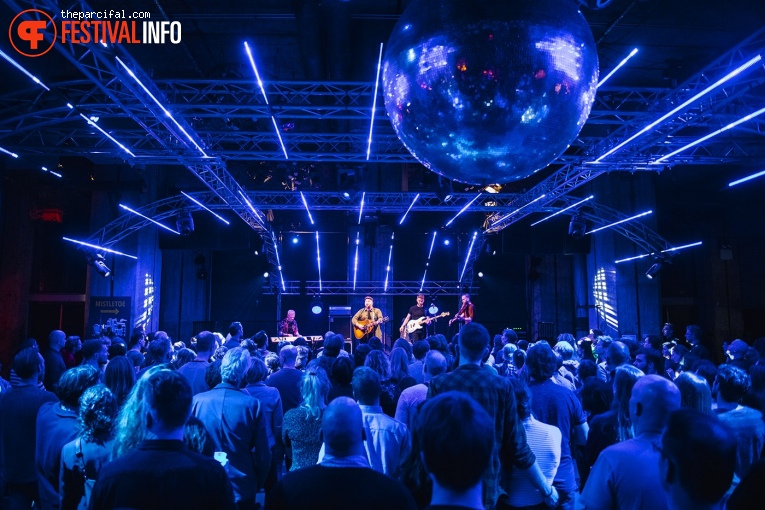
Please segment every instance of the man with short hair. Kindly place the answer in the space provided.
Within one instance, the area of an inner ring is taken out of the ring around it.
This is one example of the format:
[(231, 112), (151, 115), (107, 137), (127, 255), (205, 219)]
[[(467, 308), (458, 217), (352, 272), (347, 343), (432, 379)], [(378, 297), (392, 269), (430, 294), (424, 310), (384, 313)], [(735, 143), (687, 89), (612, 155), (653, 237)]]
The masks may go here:
[(659, 474), (661, 483), (668, 499), (669, 510), (712, 510), (720, 508), (721, 501), (732, 483), (736, 461), (736, 441), (730, 429), (713, 415), (692, 409), (680, 409), (671, 414), (661, 439)]
[(609, 375), (606, 365), (607, 350), (613, 342), (613, 338), (607, 335), (601, 335), (596, 338), (593, 344), (594, 348), (594, 352), (597, 358), (597, 378), (608, 383)]
[(223, 346), (228, 349), (232, 349), (240, 346), (241, 341), (244, 337), (243, 327), (241, 323), (237, 321), (230, 323), (229, 329), (229, 333), (226, 341)]
[(629, 348), (623, 342), (617, 341), (613, 341), (608, 347), (606, 351), (606, 357), (605, 359), (606, 363), (605, 368), (608, 375), (608, 380), (612, 380), (614, 372), (618, 367), (629, 363), (631, 358)]
[(281, 395), (284, 415), (290, 410), (298, 406), (302, 400), (302, 396), (300, 390), (300, 384), (302, 377), (302, 372), (295, 367), (298, 351), (296, 347), (292, 345), (285, 345), (279, 352), (282, 368), (267, 378), (266, 384), (277, 389)]
[(320, 464), (288, 472), (266, 496), (265, 509), (302, 510), (308, 508), (333, 509), (339, 510), (361, 508), (368, 510), (415, 510), (417, 506), (412, 496), (401, 482), (369, 468), (364, 443), (364, 429), (361, 410), (354, 400), (347, 397), (338, 397), (329, 403), (322, 416), (321, 432), (326, 453)]
[(196, 349), (197, 355), (195, 359), (184, 365), (178, 370), (187, 380), (192, 390), (192, 396), (210, 390), (205, 380), (205, 372), (216, 347), (216, 337), (211, 331), (202, 331), (196, 335)]
[(82, 365), (86, 364), (94, 367), (100, 370), (108, 363), (108, 344), (103, 341), (103, 338), (87, 340), (83, 343), (82, 354), (83, 358)]
[(55, 391), (61, 402), (49, 402), (41, 406), (37, 413), (36, 426), (36, 445), (35, 460), (41, 508), (45, 510), (54, 510), (59, 508), (59, 477), (61, 453), (63, 446), (77, 437), (79, 405), (79, 399), (87, 389), (99, 383), (101, 371), (89, 365), (80, 365), (64, 372)]
[(228, 473), (232, 482), (237, 503), (240, 510), (255, 509), (255, 498), (258, 490), (262, 488), (270, 466), (271, 458), (271, 451), (268, 439), (266, 420), (260, 401), (240, 389), (245, 379), (250, 363), (250, 353), (245, 349), (238, 347), (228, 351), (224, 357), (221, 366), (222, 382), (209, 391), (196, 395), (193, 399), (192, 414), (203, 422), (212, 439), (215, 451), (226, 452), (229, 463)]
[(480, 366), (488, 347), (490, 338), (487, 329), (474, 321), (465, 325), (459, 333), (458, 345), (460, 357), (459, 366), (451, 372), (440, 375), (431, 380), (427, 396), (431, 398), (448, 391), (461, 391), (468, 394), (482, 406), (494, 421), (493, 435), (495, 446), (490, 465), (483, 477), (485, 506), (491, 508), (495, 506), (501, 492), (499, 485), (500, 466), (507, 470), (515, 468), (527, 471), (532, 482), (545, 497), (545, 503), (553, 506), (557, 503), (558, 495), (554, 487), (547, 484), (526, 441), (525, 432), (520, 422), (516, 409), (515, 397), (509, 382), (505, 379), (491, 374)]
[(637, 352), (633, 365), (647, 375), (654, 374), (664, 375), (664, 371), (663, 369), (665, 361), (660, 351), (651, 348), (641, 347)]
[(702, 335), (702, 330), (700, 326), (696, 325), (688, 325), (686, 328), (685, 339), (690, 348), (697, 346), (701, 343)]
[(735, 471), (737, 476), (742, 477), (751, 464), (759, 459), (765, 445), (765, 426), (761, 412), (757, 410), (738, 403), (746, 393), (750, 382), (749, 375), (741, 369), (728, 365), (722, 365), (719, 369), (711, 392), (717, 395), (717, 407), (715, 411), (720, 419), (732, 429), (738, 442)]
[(680, 408), (680, 391), (673, 382), (657, 375), (646, 375), (638, 379), (633, 388), (629, 406), (630, 417), (635, 431), (635, 438), (608, 447), (601, 453), (592, 469), (581, 495), (583, 506), (586, 510), (613, 509), (628, 510), (660, 510), (668, 508), (666, 498), (662, 491), (657, 490), (660, 485), (659, 466), (659, 454), (656, 448), (660, 441), (662, 432), (671, 413)]
[(555, 476), (553, 484), (560, 495), (559, 508), (574, 508), (575, 502), (579, 487), (576, 479), (575, 466), (570, 444), (585, 445), (589, 429), (586, 416), (575, 393), (568, 388), (556, 383), (553, 376), (557, 373), (557, 358), (548, 343), (540, 342), (529, 348), (527, 355), (526, 366), (530, 377), (529, 388), (532, 395), (532, 408), (534, 416), (541, 422), (558, 428), (562, 436), (560, 463)]
[(424, 368), (424, 360), (430, 349), (428, 342), (424, 340), (416, 341), (412, 346), (412, 354), (415, 360), (408, 366), (409, 374), (416, 382), (420, 384), (424, 382), (424, 376), (423, 372)]
[(427, 322), (419, 323), (420, 329), (417, 329), (410, 333), (406, 334), (408, 323), (413, 320), (417, 321), (427, 316), (424, 306), (425, 298), (424, 294), (419, 293), (416, 297), (416, 304), (411, 307), (410, 308), (399, 329), (402, 335), (406, 335), (411, 343), (413, 343), (422, 340), (426, 337), (426, 330)]
[(418, 438), (421, 438), (422, 460), (426, 470), (430, 475), (433, 485), (430, 507), (465, 508), (483, 509), (484, 505), (482, 490), (482, 478), (490, 463), (493, 447), (493, 420), (481, 406), (465, 393), (450, 390), (426, 402), (421, 411), (417, 421)]
[(0, 464), (5, 484), (5, 501), (13, 508), (30, 508), (33, 501), (39, 506), (39, 497), (35, 463), (37, 414), (39, 409), (48, 402), (57, 402), (58, 398), (52, 393), (39, 388), (38, 383), (39, 377), (44, 371), (44, 361), (36, 347), (27, 347), (19, 352), (13, 359), (13, 369), (20, 381), (15, 387), (0, 394)]
[(401, 394), (398, 401), (395, 415), (395, 419), (407, 425), (408, 429), (413, 431), (415, 424), (415, 420), (419, 406), (426, 400), (427, 396), (428, 387), (432, 378), (446, 372), (447, 364), (445, 357), (439, 352), (434, 350), (426, 353), (423, 369), (423, 382), (414, 386), (404, 389)]
[(49, 347), (42, 354), (45, 361), (45, 365), (44, 384), (47, 389), (53, 391), (61, 376), (66, 370), (66, 364), (60, 351), (66, 345), (66, 334), (60, 330), (54, 330), (49, 334), (48, 341)]
[(406, 425), (386, 415), (380, 405), (380, 397), (381, 389), (380, 378), (376, 371), (366, 366), (356, 368), (352, 378), (353, 393), (361, 409), (366, 437), (366, 447), (371, 467), (377, 471), (392, 476), (396, 476), (400, 465), (411, 449), (409, 431)]
[(147, 438), (134, 450), (105, 465), (100, 472), (91, 495), (90, 508), (138, 508), (146, 510), (177, 508), (187, 510), (236, 510), (231, 484), (224, 470), (217, 461), (187, 449), (183, 442), (184, 428), (190, 414), (192, 401), (191, 390), (185, 378), (173, 370), (161, 370), (148, 376), (145, 387), (142, 421), (147, 429)]

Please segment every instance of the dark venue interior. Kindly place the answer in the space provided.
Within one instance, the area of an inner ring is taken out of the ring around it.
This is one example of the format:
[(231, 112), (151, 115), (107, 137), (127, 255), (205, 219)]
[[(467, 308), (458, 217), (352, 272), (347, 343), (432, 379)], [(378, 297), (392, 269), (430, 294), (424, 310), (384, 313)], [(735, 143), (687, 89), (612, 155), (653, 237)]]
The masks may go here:
[[(761, 0), (721, 2), (614, 0), (602, 9), (581, 8), (596, 43), (601, 80), (635, 48), (640, 50), (598, 90), (587, 122), (566, 150), (530, 176), (493, 187), (440, 177), (416, 160), (397, 137), (386, 112), (384, 88), (375, 89), (378, 55), (410, 1), (264, 1), (240, 3), (130, 0), (122, 3), (127, 11), (150, 12), (152, 21), (180, 21), (183, 39), (177, 44), (59, 44), (40, 58), (22, 57), (4, 38), (0, 49), (25, 70), (0, 59), (0, 299), (0, 352), (5, 370), (20, 341), (59, 329), (88, 338), (111, 317), (183, 340), (204, 329), (224, 332), (231, 320), (241, 321), (248, 336), (263, 328), (272, 336), (288, 309), (296, 310), (302, 334), (317, 335), (347, 327), (347, 317), (330, 323), (329, 306), (360, 308), (367, 293), (391, 320), (385, 331), (390, 342), (421, 286), (429, 304), (455, 314), (462, 291), (472, 293), (477, 319), (494, 334), (509, 326), (531, 341), (569, 332), (579, 338), (595, 327), (613, 336), (659, 334), (663, 322), (701, 325), (704, 343), (721, 359), (723, 343), (739, 337), (749, 342), (765, 333), (765, 200), (765, 176), (730, 187), (733, 181), (765, 170), (762, 109), (765, 105), (765, 67), (760, 60), (595, 165), (594, 160), (765, 50), (765, 4)], [(587, 232), (649, 210), (652, 214), (576, 239), (567, 232), (578, 210)], [(94, 253), (64, 237), (120, 251), (138, 259), (102, 252), (110, 276), (100, 276)], [(0, 8), (5, 24), (23, 9), (52, 3), (6, 0)], [(758, 115), (657, 163), (663, 157), (754, 112)], [(243, 44), (250, 44), (269, 104), (263, 99)], [(187, 236), (170, 232), (122, 208), (122, 204), (172, 229), (194, 227)], [(126, 71), (129, 66), (159, 100), (154, 103)], [(594, 199), (532, 227), (538, 221), (592, 195)], [(663, 266), (652, 280), (644, 275), (657, 261)], [(309, 309), (321, 297), (323, 311), (315, 316)], [(110, 2), (91, 1), (93, 9), (110, 8)], [(617, 259), (656, 254), (617, 264)], [(424, 112), (437, 124), (439, 111)], [(450, 331), (442, 320), (436, 331)]]

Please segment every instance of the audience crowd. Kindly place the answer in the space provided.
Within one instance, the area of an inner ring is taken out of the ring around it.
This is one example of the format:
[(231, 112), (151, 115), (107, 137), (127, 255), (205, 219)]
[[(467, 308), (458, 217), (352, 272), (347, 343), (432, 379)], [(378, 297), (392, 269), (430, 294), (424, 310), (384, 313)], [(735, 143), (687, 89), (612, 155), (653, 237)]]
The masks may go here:
[(33, 338), (20, 344), (8, 380), (0, 379), (0, 509), (249, 509), (264, 508), (477, 509), (762, 509), (765, 493), (765, 340), (724, 342), (721, 353), (705, 341), (700, 327), (688, 325), (683, 340), (676, 338), (672, 323), (638, 341), (633, 337), (614, 338), (596, 330), (578, 340), (569, 333), (529, 343), (509, 328), (493, 337), (476, 321), (465, 325), (451, 340), (438, 334), (413, 343), (399, 338), (389, 350), (377, 338), (346, 353), (344, 336), (328, 331), (320, 347), (312, 348), (303, 338), (270, 346), (264, 330), (247, 339), (240, 323), (234, 322), (227, 334), (202, 331), (186, 342), (173, 342), (162, 330), (149, 335), (137, 328), (128, 340), (107, 337), (85, 340), (53, 330), (42, 348)]

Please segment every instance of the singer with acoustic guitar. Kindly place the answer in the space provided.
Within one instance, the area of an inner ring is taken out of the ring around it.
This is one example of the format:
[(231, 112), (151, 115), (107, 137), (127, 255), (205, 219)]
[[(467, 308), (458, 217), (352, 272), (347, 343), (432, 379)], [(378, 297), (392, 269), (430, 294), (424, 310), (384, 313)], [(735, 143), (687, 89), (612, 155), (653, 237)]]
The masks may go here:
[(465, 324), (469, 323), (473, 321), (475, 312), (475, 308), (473, 304), (470, 300), (470, 295), (466, 293), (461, 296), (462, 305), (458, 313), (449, 321), (449, 325), (456, 321), (461, 324)]
[(384, 317), (380, 309), (373, 307), (373, 298), (367, 295), (364, 300), (364, 308), (360, 309), (351, 319), (354, 330), (354, 337), (361, 343), (368, 343), (371, 336), (375, 336), (382, 340), (382, 332), (380, 324), (388, 320), (387, 317)]

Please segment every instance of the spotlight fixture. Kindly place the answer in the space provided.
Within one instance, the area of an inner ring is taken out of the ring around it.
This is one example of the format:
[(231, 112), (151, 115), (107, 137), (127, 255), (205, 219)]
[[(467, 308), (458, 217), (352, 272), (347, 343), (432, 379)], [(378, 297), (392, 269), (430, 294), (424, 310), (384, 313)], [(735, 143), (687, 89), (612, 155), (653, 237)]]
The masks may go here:
[(184, 210), (182, 210), (178, 215), (176, 219), (176, 227), (179, 233), (183, 236), (187, 236), (194, 232), (194, 223), (193, 218), (191, 212)]
[(298, 244), (299, 240), (300, 239), (296, 236), (293, 236), (291, 241), (293, 245), (294, 244)]
[(477, 275), (479, 278), (483, 278), (484, 274), (483, 272), (479, 271), (477, 274)]
[(585, 234), (587, 226), (587, 223), (583, 216), (578, 214), (573, 216), (572, 217), (569, 226), (568, 230), (568, 234), (575, 239), (581, 239)]
[(311, 303), (310, 307), (311, 311), (314, 315), (318, 315), (322, 313), (323, 309), (323, 304), (320, 297), (317, 295), (315, 295)]
[(97, 273), (104, 277), (108, 277), (111, 273), (110, 269), (105, 263), (105, 259), (103, 255), (99, 253), (92, 253), (87, 255), (87, 263), (94, 268)]
[(439, 311), (439, 309), (435, 302), (433, 300), (430, 305), (428, 309), (428, 312), (432, 315), (436, 315)]
[(266, 271), (263, 273), (263, 277), (266, 278), (270, 277), (269, 276), (269, 272), (267, 271)]
[(435, 192), (436, 196), (444, 203), (451, 201), (453, 197), (453, 191), (452, 182), (447, 179), (441, 178), (443, 177), (438, 177)]
[(651, 266), (646, 273), (646, 277), (649, 279), (653, 279), (660, 270), (666, 265), (671, 262), (666, 257), (656, 256), (654, 258), (654, 262)]

